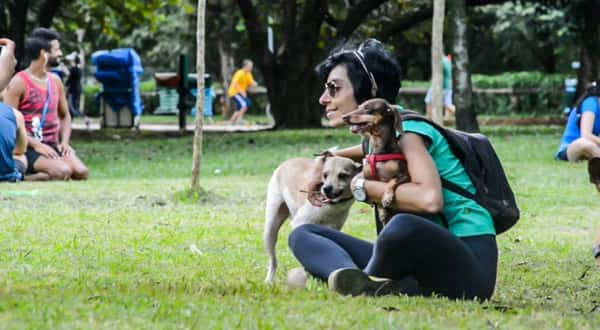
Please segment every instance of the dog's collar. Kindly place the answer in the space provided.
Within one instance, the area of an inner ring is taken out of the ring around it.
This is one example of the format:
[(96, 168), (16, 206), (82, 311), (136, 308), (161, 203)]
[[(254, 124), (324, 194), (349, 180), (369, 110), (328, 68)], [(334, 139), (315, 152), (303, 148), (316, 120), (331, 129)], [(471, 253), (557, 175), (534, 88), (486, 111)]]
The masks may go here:
[(344, 199), (339, 200), (335, 202), (329, 202), (329, 204), (338, 204), (346, 202), (351, 200), (355, 197), (351, 196), (349, 197), (348, 197)]
[(367, 163), (369, 164), (371, 171), (371, 173), (376, 181), (379, 181), (380, 179), (378, 176), (376, 168), (376, 163), (379, 162), (391, 160), (406, 160), (406, 158), (404, 154), (398, 153), (393, 153), (391, 154), (370, 154), (366, 156)]

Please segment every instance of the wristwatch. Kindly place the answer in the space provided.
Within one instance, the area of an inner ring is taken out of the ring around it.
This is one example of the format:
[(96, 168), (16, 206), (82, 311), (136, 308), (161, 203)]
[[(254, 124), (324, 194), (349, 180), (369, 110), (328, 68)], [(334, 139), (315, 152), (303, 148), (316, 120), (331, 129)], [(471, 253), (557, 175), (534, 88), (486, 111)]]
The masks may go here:
[(352, 192), (355, 199), (356, 200), (361, 202), (365, 202), (367, 200), (367, 196), (366, 192), (364, 188), (365, 183), (365, 179), (363, 178), (358, 178), (354, 183), (352, 187)]

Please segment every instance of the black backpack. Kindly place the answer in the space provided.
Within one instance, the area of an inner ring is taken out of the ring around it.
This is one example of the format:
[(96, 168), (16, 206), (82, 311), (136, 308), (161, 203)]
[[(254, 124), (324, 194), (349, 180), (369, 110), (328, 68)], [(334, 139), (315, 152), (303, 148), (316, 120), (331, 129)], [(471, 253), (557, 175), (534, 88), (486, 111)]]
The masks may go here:
[[(400, 112), (402, 120), (410, 120), (427, 122), (444, 136), (453, 154), (458, 158), (476, 189), (476, 193), (472, 194), (459, 186), (442, 178), (442, 186), (451, 191), (473, 200), (486, 209), (493, 219), (496, 233), (500, 234), (515, 225), (521, 215), (515, 200), (514, 195), (506, 177), (500, 161), (489, 140), (482, 134), (467, 133), (457, 130), (444, 128), (423, 116), (413, 111), (404, 110)], [(363, 140), (363, 151), (368, 151), (368, 139)], [(378, 233), (381, 229), (378, 222)]]

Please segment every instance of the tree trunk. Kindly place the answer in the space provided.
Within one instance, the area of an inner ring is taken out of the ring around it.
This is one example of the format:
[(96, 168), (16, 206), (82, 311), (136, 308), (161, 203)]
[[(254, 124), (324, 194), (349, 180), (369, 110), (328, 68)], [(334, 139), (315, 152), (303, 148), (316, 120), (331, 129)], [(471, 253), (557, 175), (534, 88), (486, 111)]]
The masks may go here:
[(193, 159), (191, 185), (191, 191), (198, 194), (200, 190), (200, 184), (199, 180), (201, 171), (202, 153), (202, 142), (203, 138), (202, 133), (203, 120), (204, 94), (205, 52), (205, 26), (206, 0), (198, 0), (197, 11), (197, 31), (196, 35), (197, 51), (197, 66), (196, 70), (197, 76), (197, 92), (195, 127), (193, 143)]
[(221, 78), (221, 82), (223, 89), (223, 97), (222, 108), (221, 110), (223, 119), (228, 119), (232, 116), (231, 101), (227, 94), (227, 90), (231, 81), (234, 72), (235, 66), (234, 58), (228, 46), (227, 46), (221, 38), (218, 42), (218, 47), (220, 59)]
[(600, 24), (598, 24), (598, 14), (600, 11), (600, 0), (586, 0), (582, 7), (583, 21), (581, 36), (580, 68), (578, 72), (578, 81), (576, 93), (576, 100), (583, 93), (590, 82), (596, 80), (600, 79)]
[(297, 69), (285, 71), (283, 67), (277, 67), (270, 70), (271, 79), (267, 79), (265, 75), (272, 115), (275, 123), (275, 129), (294, 128), (302, 128), (321, 127), (322, 110), (317, 101), (318, 97), (312, 87), (319, 85), (316, 75), (311, 68), (303, 70)]
[(432, 120), (438, 124), (443, 126), (442, 99), (442, 56), (444, 56), (443, 51), (443, 30), (445, 6), (445, 0), (434, 0), (434, 7), (433, 20), (431, 54), (432, 76), (432, 97), (431, 102), (432, 116)]
[(457, 0), (451, 2), (450, 8), (452, 21), (451, 22), (451, 28), (453, 32), (453, 52), (454, 69), (453, 76), (455, 80), (453, 91), (454, 93), (454, 101), (456, 108), (456, 128), (463, 131), (470, 132), (479, 132), (479, 128), (475, 112), (472, 103), (472, 85), (469, 58), (468, 47), (466, 8), (465, 0)]
[(27, 14), (29, 6), (29, 0), (18, 1), (10, 2), (8, 6), (10, 19), (10, 25), (9, 38), (14, 41), (16, 45), (15, 54), (18, 61), (17, 70), (21, 70), (26, 67), (27, 63), (23, 63), (25, 38), (25, 31), (27, 18)]
[(254, 5), (248, 0), (238, 0), (238, 4), (243, 15), (251, 47), (258, 66), (263, 74), (276, 129), (287, 128), (298, 128), (321, 127), (321, 110), (317, 103), (317, 93), (320, 89), (314, 70), (317, 61), (316, 56), (321, 27), (327, 10), (325, 0), (308, 0), (304, 2), (301, 10), (297, 10), (295, 6), (301, 6), (294, 0), (289, 0), (285, 17), (296, 20), (295, 27), (288, 26), (282, 33), (280, 50), (274, 54), (268, 50), (266, 36), (266, 25), (262, 22)]

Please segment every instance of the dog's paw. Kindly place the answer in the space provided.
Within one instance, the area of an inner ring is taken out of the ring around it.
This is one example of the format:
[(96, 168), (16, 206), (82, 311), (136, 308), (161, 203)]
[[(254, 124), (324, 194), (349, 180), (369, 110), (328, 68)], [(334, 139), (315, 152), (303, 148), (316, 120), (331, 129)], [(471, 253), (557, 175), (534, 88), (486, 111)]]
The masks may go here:
[(385, 226), (387, 223), (389, 219), (388, 218), (388, 214), (389, 214), (387, 209), (383, 208), (379, 210), (379, 221)]
[(383, 208), (387, 208), (391, 207), (394, 200), (394, 192), (386, 191), (383, 195), (381, 201)]

